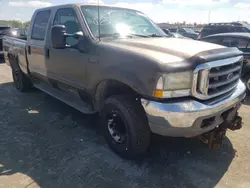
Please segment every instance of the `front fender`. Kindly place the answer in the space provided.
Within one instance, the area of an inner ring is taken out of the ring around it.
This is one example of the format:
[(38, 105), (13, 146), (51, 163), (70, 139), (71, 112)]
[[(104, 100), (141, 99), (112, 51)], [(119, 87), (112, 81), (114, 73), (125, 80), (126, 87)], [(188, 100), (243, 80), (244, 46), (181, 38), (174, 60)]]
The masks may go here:
[(114, 67), (110, 67), (103, 71), (105, 72), (102, 77), (101, 80), (115, 80), (125, 84), (137, 92), (137, 93), (142, 94), (150, 93), (151, 92), (147, 85), (145, 84), (145, 80), (141, 80), (141, 77), (137, 74), (128, 70), (121, 69), (121, 68)]

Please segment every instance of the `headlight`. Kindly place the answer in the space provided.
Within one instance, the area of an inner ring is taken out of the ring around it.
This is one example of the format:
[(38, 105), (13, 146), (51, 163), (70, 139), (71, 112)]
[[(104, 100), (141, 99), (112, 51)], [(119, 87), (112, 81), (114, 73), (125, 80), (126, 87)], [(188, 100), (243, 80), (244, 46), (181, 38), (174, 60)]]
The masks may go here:
[(154, 94), (155, 97), (162, 98), (181, 97), (190, 95), (190, 93), (192, 85), (192, 72), (190, 71), (185, 71), (187, 72), (172, 73), (166, 74), (160, 77), (158, 80)]

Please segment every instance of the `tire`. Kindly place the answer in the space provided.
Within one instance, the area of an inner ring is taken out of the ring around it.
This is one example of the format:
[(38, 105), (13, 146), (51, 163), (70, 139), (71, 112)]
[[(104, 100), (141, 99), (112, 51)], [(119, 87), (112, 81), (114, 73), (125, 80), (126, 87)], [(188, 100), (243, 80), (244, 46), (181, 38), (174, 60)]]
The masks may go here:
[(244, 78), (244, 82), (246, 86), (246, 91), (247, 95), (250, 95), (250, 75), (246, 75)]
[[(146, 115), (141, 105), (134, 99), (128, 96), (124, 95), (116, 95), (111, 97), (104, 101), (104, 106), (100, 111), (100, 115), (102, 130), (106, 141), (111, 149), (122, 157), (128, 159), (132, 159), (144, 154), (147, 150), (150, 144), (151, 132), (148, 123)], [(112, 126), (119, 130), (121, 135), (115, 137), (116, 133), (112, 134)]]
[(18, 60), (15, 60), (15, 62), (11, 62), (12, 71), (12, 75), (15, 86), (18, 91), (22, 92), (26, 92), (30, 90), (33, 86), (31, 80), (23, 73), (18, 64), (16, 61)]

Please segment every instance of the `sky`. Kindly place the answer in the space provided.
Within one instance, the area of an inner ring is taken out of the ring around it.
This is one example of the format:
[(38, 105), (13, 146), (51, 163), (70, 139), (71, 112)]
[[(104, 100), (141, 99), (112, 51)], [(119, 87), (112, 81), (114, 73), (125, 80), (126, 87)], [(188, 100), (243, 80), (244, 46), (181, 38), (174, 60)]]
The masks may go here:
[[(164, 22), (168, 22), (172, 23), (176, 22), (197, 23), (208, 23), (208, 21), (213, 22), (245, 21), (250, 22), (250, 0), (100, 0), (100, 2), (104, 4), (117, 6), (135, 9), (141, 11), (151, 18), (151, 19), (157, 23)], [(48, 6), (69, 3), (94, 3), (98, 0), (65, 0), (67, 1), (59, 0), (0, 0), (0, 20), (4, 19), (5, 20), (19, 20), (23, 22), (30, 20), (31, 17), (35, 9)]]

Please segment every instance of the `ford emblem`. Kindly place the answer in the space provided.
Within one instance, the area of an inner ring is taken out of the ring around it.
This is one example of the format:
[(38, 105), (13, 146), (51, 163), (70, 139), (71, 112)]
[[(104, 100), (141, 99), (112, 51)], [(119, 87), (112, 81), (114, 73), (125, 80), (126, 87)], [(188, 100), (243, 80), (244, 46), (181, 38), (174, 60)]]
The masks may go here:
[(235, 74), (231, 73), (227, 75), (227, 80), (229, 80), (233, 78), (235, 76), (233, 75)]

